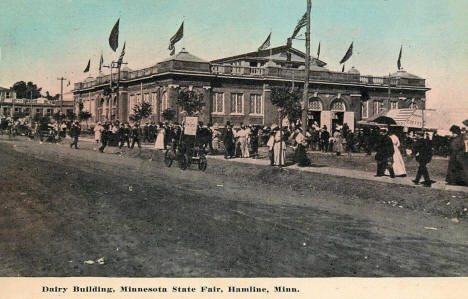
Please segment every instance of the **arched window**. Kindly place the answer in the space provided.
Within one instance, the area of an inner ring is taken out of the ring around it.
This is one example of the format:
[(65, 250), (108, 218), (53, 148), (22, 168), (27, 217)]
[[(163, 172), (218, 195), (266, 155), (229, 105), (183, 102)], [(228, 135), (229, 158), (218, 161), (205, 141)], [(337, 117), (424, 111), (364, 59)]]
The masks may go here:
[(317, 98), (310, 98), (309, 101), (308, 106), (309, 110), (317, 111), (321, 111), (323, 110), (323, 106), (321, 100)]
[(337, 100), (333, 101), (330, 107), (330, 110), (333, 111), (338, 111), (338, 112), (342, 111), (346, 111), (346, 107), (344, 101), (340, 100)]
[(163, 92), (162, 96), (161, 105), (161, 110), (163, 111), (169, 108), (167, 93), (168, 92)]

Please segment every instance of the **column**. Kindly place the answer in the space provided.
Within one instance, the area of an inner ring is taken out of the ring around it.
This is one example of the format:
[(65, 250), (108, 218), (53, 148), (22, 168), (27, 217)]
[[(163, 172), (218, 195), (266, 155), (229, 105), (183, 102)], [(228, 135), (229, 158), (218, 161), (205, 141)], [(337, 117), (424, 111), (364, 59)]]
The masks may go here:
[(212, 121), (211, 117), (212, 109), (212, 97), (211, 86), (203, 86), (203, 94), (205, 105), (203, 108), (201, 112), (200, 119), (205, 124), (211, 123)]

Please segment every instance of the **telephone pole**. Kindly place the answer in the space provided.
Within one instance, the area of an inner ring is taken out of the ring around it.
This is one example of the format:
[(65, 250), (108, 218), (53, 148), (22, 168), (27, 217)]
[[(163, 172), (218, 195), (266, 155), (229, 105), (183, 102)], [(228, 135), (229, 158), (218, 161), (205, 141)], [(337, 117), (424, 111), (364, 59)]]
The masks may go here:
[(306, 46), (305, 69), (305, 78), (303, 95), (303, 99), (301, 104), (302, 112), (302, 118), (301, 116), (302, 124), (302, 128), (305, 133), (307, 126), (307, 118), (308, 118), (307, 114), (308, 92), (309, 79), (310, 67), (310, 17), (311, 9), (312, 5), (311, 0), (307, 0), (307, 8), (306, 15), (307, 21), (305, 37), (306, 37)]
[(61, 81), (61, 85), (60, 102), (60, 112), (63, 113), (63, 81), (68, 79), (61, 77), (56, 79)]

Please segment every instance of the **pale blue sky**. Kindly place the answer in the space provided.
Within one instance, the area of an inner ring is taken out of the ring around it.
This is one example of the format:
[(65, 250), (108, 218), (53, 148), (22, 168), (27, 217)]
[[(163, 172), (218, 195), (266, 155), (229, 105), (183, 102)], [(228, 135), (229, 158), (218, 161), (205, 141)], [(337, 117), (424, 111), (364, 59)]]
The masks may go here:
[[(126, 41), (126, 58), (130, 68), (135, 69), (153, 65), (168, 56), (167, 43), (185, 16), (185, 38), (175, 46), (179, 51), (183, 44), (190, 52), (202, 58), (209, 60), (256, 50), (272, 29), (272, 46), (283, 45), (305, 10), (307, 0), (216, 0), (172, 0), (95, 1), (87, 0), (74, 1), (70, 0), (1, 0), (0, 5), (0, 44), (2, 56), (0, 62), (0, 86), (8, 87), (18, 80), (33, 81), (53, 93), (58, 92), (60, 87), (56, 78), (62, 75), (76, 82), (87, 77), (82, 71), (90, 57), (92, 61), (91, 75), (96, 75), (99, 56), (102, 50), (106, 62), (118, 55), (111, 51), (107, 41), (109, 33), (116, 20), (120, 17), (120, 47)], [(463, 88), (468, 79), (468, 22), (465, 16), (468, 12), (468, 1), (408, 0), (312, 0), (312, 52), (315, 56), (317, 44), (321, 40), (321, 56), (331, 70), (340, 70), (339, 62), (351, 41), (354, 41), (354, 54), (346, 67), (356, 66), (362, 74), (385, 75), (396, 70), (396, 62), (400, 45), (403, 44), (403, 67), (410, 72), (426, 78), (428, 84), (433, 90), (428, 93), (428, 106), (438, 108), (443, 105), (457, 110), (462, 106), (468, 110), (468, 98)], [(304, 50), (304, 42), (294, 41), (294, 47)]]

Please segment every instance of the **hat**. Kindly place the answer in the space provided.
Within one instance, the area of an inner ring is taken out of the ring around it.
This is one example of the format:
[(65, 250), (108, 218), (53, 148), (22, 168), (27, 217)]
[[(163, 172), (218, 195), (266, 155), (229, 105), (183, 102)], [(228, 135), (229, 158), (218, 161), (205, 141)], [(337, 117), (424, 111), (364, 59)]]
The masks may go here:
[(459, 126), (453, 125), (450, 128), (450, 132), (454, 133), (455, 134), (459, 135), (461, 134), (461, 130)]

